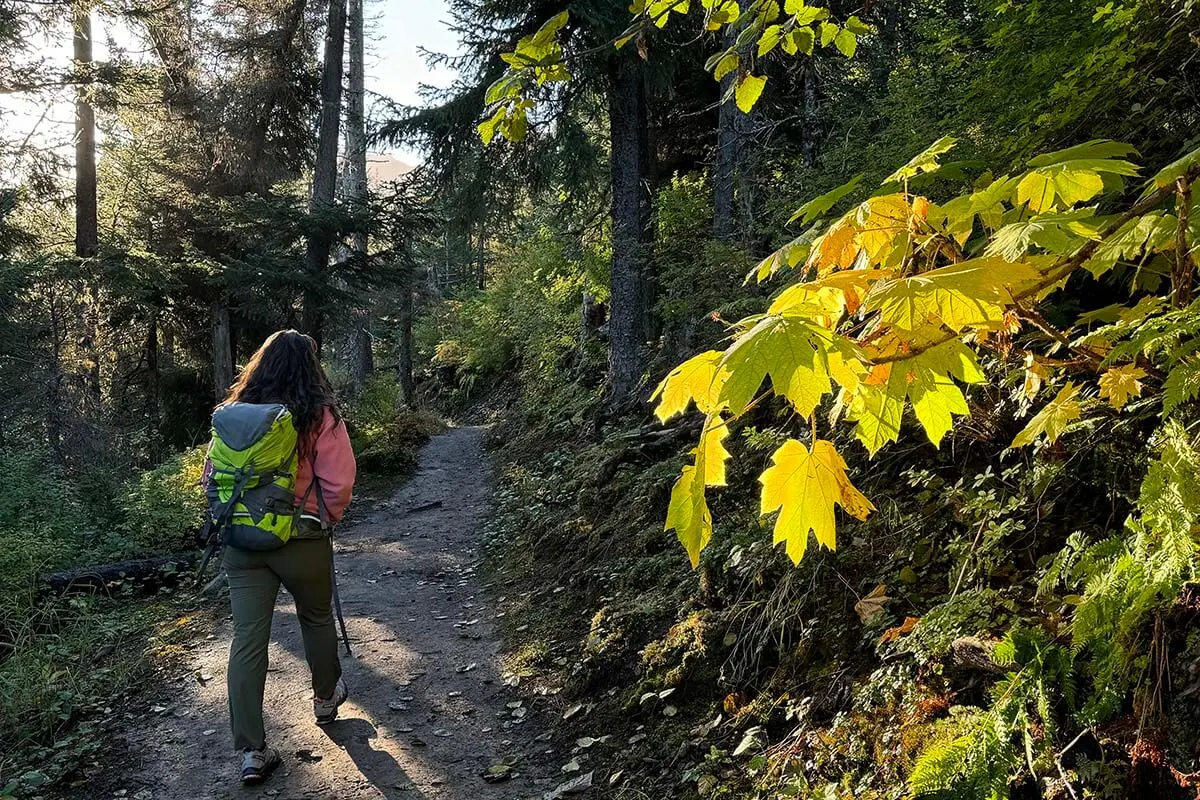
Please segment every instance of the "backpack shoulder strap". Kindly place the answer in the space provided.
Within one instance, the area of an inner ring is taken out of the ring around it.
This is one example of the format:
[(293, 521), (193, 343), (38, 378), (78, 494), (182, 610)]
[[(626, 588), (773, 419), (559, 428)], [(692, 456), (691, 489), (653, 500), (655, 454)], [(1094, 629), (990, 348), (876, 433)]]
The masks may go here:
[(331, 527), (323, 490), (316, 469), (316, 451), (314, 450), (309, 456), (311, 478), (310, 485), (306, 490), (300, 504), (301, 511), (306, 505), (308, 499), (315, 490), (318, 508), (318, 513), (322, 530), (328, 531)]

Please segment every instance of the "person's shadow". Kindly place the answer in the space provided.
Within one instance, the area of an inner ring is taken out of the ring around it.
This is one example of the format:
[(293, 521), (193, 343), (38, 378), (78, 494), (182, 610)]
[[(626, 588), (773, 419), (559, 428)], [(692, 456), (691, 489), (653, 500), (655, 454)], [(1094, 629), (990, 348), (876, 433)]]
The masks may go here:
[(428, 797), (419, 790), (390, 753), (385, 750), (372, 748), (371, 741), (378, 738), (378, 731), (369, 721), (359, 718), (346, 718), (321, 728), (329, 739), (344, 749), (354, 762), (363, 776), (388, 800), (410, 800)]

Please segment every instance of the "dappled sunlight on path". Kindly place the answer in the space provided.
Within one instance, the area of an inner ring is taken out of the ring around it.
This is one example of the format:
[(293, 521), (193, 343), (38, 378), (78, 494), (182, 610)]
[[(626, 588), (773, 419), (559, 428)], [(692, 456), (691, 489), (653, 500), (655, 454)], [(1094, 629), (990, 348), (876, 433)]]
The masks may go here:
[[(313, 724), (308, 673), (292, 599), (282, 590), (274, 622), (265, 708), (269, 743), (281, 751), (285, 764), (264, 786), (246, 791), (237, 784), (238, 763), (229, 743), (225, 675), (230, 629), (226, 602), (214, 633), (196, 645), (193, 672), (162, 689), (143, 726), (126, 732), (131, 760), (123, 783), (128, 795), (176, 800), (229, 797), (490, 799), (509, 800), (539, 796), (552, 782), (557, 766), (503, 679), (490, 606), (475, 575), (483, 525), (490, 510), (491, 476), (479, 429), (463, 428), (438, 436), (424, 449), (416, 476), (389, 499), (376, 504), (337, 532), (337, 570), (354, 657), (342, 657), (351, 696), (336, 723), (321, 729)], [(498, 763), (515, 764), (511, 780), (495, 784), (483, 781), (482, 772)]]

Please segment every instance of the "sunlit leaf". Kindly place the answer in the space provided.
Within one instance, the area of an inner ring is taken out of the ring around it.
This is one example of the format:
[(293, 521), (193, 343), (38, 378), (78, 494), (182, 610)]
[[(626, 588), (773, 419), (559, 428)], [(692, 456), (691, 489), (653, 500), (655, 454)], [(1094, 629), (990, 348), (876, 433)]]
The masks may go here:
[(855, 34), (848, 29), (844, 28), (838, 32), (834, 38), (834, 45), (838, 51), (848, 58), (854, 57), (857, 47), (857, 38)]
[(712, 538), (712, 517), (706, 502), (703, 474), (693, 465), (686, 465), (672, 489), (664, 530), (675, 530), (677, 537), (686, 550), (693, 568), (698, 567), (700, 554)]
[(1081, 407), (1076, 398), (1081, 389), (1072, 382), (1068, 382), (1052, 401), (1034, 416), (1022, 431), (1014, 439), (1011, 445), (1012, 448), (1027, 446), (1043, 435), (1052, 443), (1056, 441), (1071, 422), (1080, 418), (1082, 413)]
[(757, 102), (761, 95), (767, 79), (765, 76), (756, 76), (748, 73), (743, 75), (736, 88), (735, 95), (737, 107), (744, 113), (749, 113)]
[(1024, 263), (1010, 263), (997, 258), (984, 257), (910, 276), (877, 283), (866, 298), (866, 307), (879, 310), (883, 321), (902, 330), (912, 331), (931, 323), (941, 324), (957, 332), (967, 327), (1001, 322), (1005, 308), (1012, 303), (1011, 289), (1033, 283), (1041, 274)]
[(832, 391), (827, 368), (827, 352), (832, 346), (833, 335), (807, 320), (795, 316), (781, 315), (768, 315), (740, 337), (726, 352), (720, 366), (727, 374), (719, 399), (727, 403), (734, 414), (741, 414), (769, 375), (774, 392), (790, 400), (802, 416), (808, 416), (824, 395)]
[(843, 270), (812, 281), (794, 283), (777, 296), (767, 312), (772, 314), (795, 313), (800, 306), (810, 306), (837, 319), (845, 312), (854, 313), (871, 287), (875, 282), (893, 274), (885, 270)]
[(789, 269), (806, 260), (810, 254), (813, 242), (816, 237), (816, 227), (810, 227), (799, 236), (759, 262), (747, 277), (747, 283), (752, 279), (760, 283), (766, 280), (784, 269)]
[(707, 351), (691, 358), (671, 371), (656, 389), (651, 399), (659, 401), (655, 411), (657, 417), (664, 422), (676, 415), (684, 412), (692, 401), (696, 402), (697, 407), (702, 413), (711, 414), (719, 408), (718, 398), (722, 385), (718, 378), (718, 365), (724, 354), (719, 351)]
[(773, 454), (771, 466), (761, 476), (761, 514), (766, 515), (779, 512), (774, 528), (774, 542), (785, 543), (786, 552), (794, 563), (799, 563), (807, 550), (809, 532), (813, 533), (821, 546), (831, 549), (836, 547), (834, 506), (839, 504), (848, 511), (863, 518), (874, 510), (873, 506), (851, 483), (846, 473), (845, 463), (831, 442), (820, 440), (814, 442), (811, 453), (803, 443), (793, 439), (786, 442)]
[(834, 41), (840, 29), (836, 24), (826, 22), (822, 22), (820, 28), (820, 42), (822, 47), (826, 47)]
[(1106, 370), (1099, 378), (1099, 395), (1102, 399), (1106, 399), (1116, 409), (1122, 409), (1132, 397), (1141, 396), (1143, 385), (1140, 379), (1146, 377), (1146, 371), (1134, 365), (1123, 365)]
[(1200, 149), (1195, 149), (1156, 173), (1152, 182), (1154, 187), (1161, 189), (1174, 186), (1177, 181), (1195, 169), (1200, 165)]
[(883, 184), (900, 183), (919, 174), (935, 172), (939, 167), (938, 157), (953, 148), (956, 142), (954, 138), (946, 136), (939, 139), (923, 152), (912, 159), (905, 165), (894, 172), (884, 180)]
[(831, 209), (843, 198), (855, 190), (863, 178), (863, 174), (860, 173), (844, 184), (809, 201), (796, 210), (788, 220), (788, 225), (799, 219), (804, 225), (808, 225)]

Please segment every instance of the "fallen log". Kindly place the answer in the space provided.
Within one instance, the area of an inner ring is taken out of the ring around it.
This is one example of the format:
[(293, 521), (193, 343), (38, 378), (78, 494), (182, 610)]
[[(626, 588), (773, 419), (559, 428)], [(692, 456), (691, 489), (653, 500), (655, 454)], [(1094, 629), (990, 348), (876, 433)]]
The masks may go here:
[(153, 589), (177, 584), (183, 576), (189, 576), (199, 557), (197, 550), (156, 557), (130, 560), (116, 563), (73, 569), (42, 576), (38, 579), (43, 594), (90, 593), (108, 590), (112, 587), (123, 583), (132, 583), (143, 589)]

